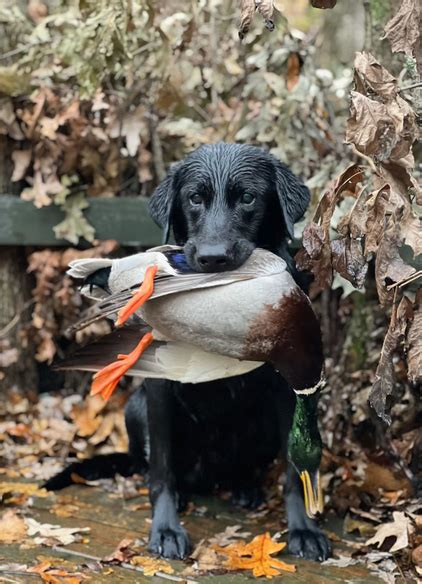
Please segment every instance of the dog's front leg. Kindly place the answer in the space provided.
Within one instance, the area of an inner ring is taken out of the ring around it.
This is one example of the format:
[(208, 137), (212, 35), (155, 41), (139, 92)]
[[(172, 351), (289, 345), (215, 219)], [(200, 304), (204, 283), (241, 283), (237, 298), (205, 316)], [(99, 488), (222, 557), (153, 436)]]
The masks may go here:
[(172, 444), (173, 440), (172, 427), (172, 422), (174, 418), (174, 399), (173, 382), (162, 380), (149, 380), (145, 382), (147, 398), (148, 421), (150, 441), (149, 463), (150, 473), (150, 498), (153, 511), (153, 515), (149, 541), (149, 550), (166, 558), (185, 558), (189, 551), (189, 542), (186, 532), (180, 524), (177, 512), (177, 497), (172, 454)]

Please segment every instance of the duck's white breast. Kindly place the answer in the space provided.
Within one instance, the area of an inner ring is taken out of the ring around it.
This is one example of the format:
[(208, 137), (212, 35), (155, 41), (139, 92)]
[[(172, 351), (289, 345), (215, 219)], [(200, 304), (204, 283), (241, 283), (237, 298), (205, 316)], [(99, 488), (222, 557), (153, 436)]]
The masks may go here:
[[(277, 307), (282, 299), (290, 295), (297, 287), (289, 273), (285, 272), (213, 288), (194, 290), (151, 300), (142, 308), (142, 315), (146, 322), (156, 331), (165, 338), (194, 344), (206, 350), (237, 358), (245, 358), (245, 343), (250, 331), (251, 324), (259, 320), (260, 315), (268, 307)], [(268, 354), (272, 347), (268, 345)], [(274, 342), (270, 338), (269, 343)]]

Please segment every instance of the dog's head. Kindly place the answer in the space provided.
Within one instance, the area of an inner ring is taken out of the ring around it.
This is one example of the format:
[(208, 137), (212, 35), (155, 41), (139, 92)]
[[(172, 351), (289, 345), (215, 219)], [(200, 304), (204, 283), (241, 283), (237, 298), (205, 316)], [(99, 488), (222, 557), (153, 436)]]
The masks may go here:
[(188, 263), (197, 271), (221, 271), (234, 269), (243, 264), (256, 246), (276, 251), (286, 237), (293, 238), (293, 226), (302, 216), (309, 202), (309, 191), (287, 167), (271, 155), (259, 148), (245, 145), (220, 143), (201, 147), (171, 169), (167, 177), (157, 188), (150, 199), (150, 211), (153, 218), (163, 229), (166, 241), (172, 228), (176, 243), (184, 247)]

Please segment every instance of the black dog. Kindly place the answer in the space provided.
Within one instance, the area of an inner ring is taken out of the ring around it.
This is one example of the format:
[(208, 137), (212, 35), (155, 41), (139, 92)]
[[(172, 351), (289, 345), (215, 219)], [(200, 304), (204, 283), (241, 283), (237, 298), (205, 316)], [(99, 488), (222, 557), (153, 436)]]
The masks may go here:
[[(171, 558), (184, 558), (188, 553), (189, 545), (187, 534), (179, 522), (177, 510), (183, 507), (189, 492), (211, 491), (217, 486), (233, 490), (233, 500), (246, 507), (260, 503), (260, 487), (263, 473), (280, 452), (284, 455), (295, 404), (295, 394), (270, 366), (263, 366), (249, 374), (213, 382), (191, 385), (163, 380), (147, 380), (129, 401), (126, 410), (130, 466), (126, 460), (125, 474), (142, 467), (146, 456), (148, 460), (153, 517), (149, 545), (150, 551)], [(283, 257), (294, 275), (294, 265), (287, 249), (287, 237), (293, 237), (293, 225), (303, 214), (309, 202), (309, 192), (286, 166), (259, 148), (242, 145), (217, 144), (200, 148), (172, 168), (168, 176), (156, 190), (150, 201), (151, 215), (164, 231), (166, 240), (172, 229), (177, 244), (183, 245), (188, 262), (196, 271), (221, 271), (234, 269), (245, 261), (255, 247), (265, 248)], [(293, 554), (316, 560), (326, 559), (330, 552), (329, 543), (314, 521), (306, 517), (300, 480), (295, 470), (288, 466), (285, 490), (289, 535), (289, 550)], [(69, 483), (69, 468), (46, 484), (48, 488), (60, 488)], [(93, 472), (88, 463), (71, 470), (89, 477), (101, 475), (101, 469)], [(115, 464), (102, 469), (108, 475), (122, 467), (125, 455), (115, 455)]]

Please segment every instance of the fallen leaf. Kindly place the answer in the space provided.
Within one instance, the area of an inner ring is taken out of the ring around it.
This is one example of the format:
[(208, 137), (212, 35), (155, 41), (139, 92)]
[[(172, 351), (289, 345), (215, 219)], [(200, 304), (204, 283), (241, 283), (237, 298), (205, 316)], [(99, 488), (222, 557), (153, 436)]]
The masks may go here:
[(343, 568), (351, 566), (360, 563), (359, 560), (351, 558), (351, 557), (344, 556), (340, 556), (337, 558), (330, 558), (321, 563), (321, 565), (326, 566), (334, 566), (339, 568)]
[(162, 559), (159, 559), (146, 556), (135, 556), (131, 558), (130, 563), (133, 565), (138, 566), (143, 568), (143, 572), (145, 576), (155, 576), (159, 572), (167, 574), (173, 574), (174, 570), (170, 564), (166, 561)]
[(111, 554), (107, 556), (102, 559), (103, 562), (112, 563), (119, 563), (128, 562), (136, 553), (131, 548), (135, 542), (132, 540), (127, 538), (120, 541), (116, 548)]
[(417, 566), (422, 569), (422, 544), (418, 546), (412, 551), (412, 562)]
[(215, 550), (229, 557), (223, 565), (232, 570), (251, 570), (255, 577), (265, 576), (270, 579), (274, 576), (279, 576), (283, 570), (291, 573), (296, 571), (296, 567), (291, 564), (287, 564), (270, 556), (273, 554), (281, 551), (286, 547), (286, 543), (277, 543), (272, 540), (268, 532), (264, 534), (256, 536), (252, 541), (247, 544), (240, 542), (224, 547), (214, 546)]
[(209, 539), (209, 543), (217, 545), (223, 547), (228, 545), (232, 543), (237, 539), (245, 539), (252, 534), (249, 532), (240, 532), (241, 526), (239, 525), (232, 526), (227, 526), (224, 531), (216, 534), (211, 538)]
[[(205, 572), (220, 571), (226, 567), (224, 565), (226, 558), (215, 550), (214, 547), (210, 547), (205, 540), (201, 540), (190, 556), (190, 559), (194, 560), (194, 566), (193, 564), (194, 571)], [(190, 573), (190, 568), (188, 568), (188, 576)]]
[(8, 544), (16, 542), (22, 542), (26, 535), (26, 528), (25, 521), (20, 517), (17, 514), (14, 510), (6, 510), (0, 518), (0, 542), (3, 544)]
[(48, 497), (49, 493), (44, 488), (40, 488), (38, 484), (32, 483), (22, 483), (4, 482), (0, 482), (0, 497), (9, 496), (13, 494), (23, 494), (29, 496), (44, 497)]
[(388, 551), (393, 552), (409, 547), (409, 536), (413, 533), (414, 529), (410, 519), (402, 512), (395, 511), (393, 514), (393, 521), (379, 526), (374, 536), (366, 541), (365, 545), (374, 545), (379, 548), (384, 544), (385, 540), (391, 537), (395, 538), (394, 544), (389, 547)]
[(28, 529), (28, 536), (34, 537), (35, 544), (39, 544), (52, 546), (57, 545), (68, 545), (78, 540), (80, 533), (86, 533), (90, 531), (90, 528), (70, 527), (72, 528), (62, 527), (58, 525), (47, 524), (42, 524), (32, 518), (26, 518), (25, 522)]
[(27, 569), (27, 573), (33, 573), (38, 574), (45, 583), (50, 584), (80, 584), (82, 580), (86, 579), (88, 577), (79, 572), (71, 573), (65, 570), (53, 568), (51, 562), (47, 560), (41, 561), (41, 563)]

